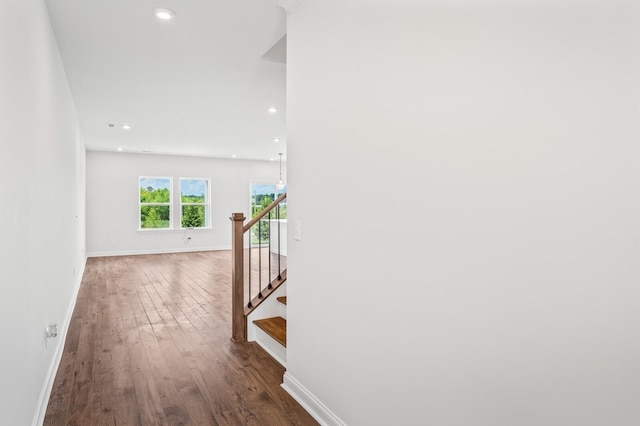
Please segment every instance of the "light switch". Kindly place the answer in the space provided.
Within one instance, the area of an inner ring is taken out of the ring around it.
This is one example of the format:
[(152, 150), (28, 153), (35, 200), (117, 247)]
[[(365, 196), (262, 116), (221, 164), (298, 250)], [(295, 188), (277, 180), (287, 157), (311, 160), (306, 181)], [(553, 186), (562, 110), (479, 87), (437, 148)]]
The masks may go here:
[(294, 240), (299, 241), (301, 241), (301, 223), (299, 220), (295, 220), (294, 223)]

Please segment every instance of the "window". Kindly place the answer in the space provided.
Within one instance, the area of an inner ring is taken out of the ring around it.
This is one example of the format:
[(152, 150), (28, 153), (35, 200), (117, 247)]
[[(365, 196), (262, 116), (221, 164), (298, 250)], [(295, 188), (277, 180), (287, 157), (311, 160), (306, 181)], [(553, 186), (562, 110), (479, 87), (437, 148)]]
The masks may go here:
[(209, 180), (196, 178), (180, 178), (181, 210), (181, 228), (202, 228), (210, 226), (209, 212), (210, 212)]
[(160, 228), (171, 229), (171, 195), (172, 179), (168, 177), (139, 177), (139, 183), (140, 201), (139, 205), (140, 219), (140, 229), (156, 229)]
[[(268, 206), (278, 197), (287, 191), (287, 186), (280, 190), (277, 189), (275, 184), (251, 184), (251, 216), (254, 217)], [(280, 205), (280, 219), (286, 219), (286, 200)]]
[[(251, 216), (252, 218), (261, 212), (278, 197), (287, 191), (286, 185), (283, 189), (278, 190), (275, 184), (251, 184)], [(259, 232), (257, 226), (253, 228), (252, 243), (258, 243), (259, 235), (262, 237), (261, 243), (268, 241), (268, 223), (261, 223)], [(279, 217), (282, 221), (287, 218), (287, 211), (286, 198), (280, 205), (279, 213)], [(272, 220), (276, 220), (276, 211), (272, 210)]]

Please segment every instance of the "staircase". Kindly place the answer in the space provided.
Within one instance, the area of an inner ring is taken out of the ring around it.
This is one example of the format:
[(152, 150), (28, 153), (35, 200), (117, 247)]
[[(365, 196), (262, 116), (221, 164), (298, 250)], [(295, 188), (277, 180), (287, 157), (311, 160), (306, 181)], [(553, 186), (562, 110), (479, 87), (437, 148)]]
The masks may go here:
[(286, 366), (286, 282), (287, 278), (286, 261), (286, 245), (286, 220), (280, 218), (280, 206), (287, 199), (284, 193), (245, 225), (245, 216), (241, 213), (233, 213), (231, 218), (233, 235), (232, 244), (232, 340), (236, 342), (255, 341), (284, 366)]
[(286, 329), (287, 325), (286, 314), (286, 296), (277, 296), (277, 294), (286, 294), (286, 285), (282, 285), (276, 293), (276, 297), (271, 297), (262, 304), (253, 312), (249, 316), (249, 320), (248, 341), (255, 341), (276, 360), (286, 367)]
[(259, 328), (265, 332), (266, 334), (274, 339), (283, 346), (286, 347), (286, 319), (280, 316), (275, 317), (267, 318), (259, 320), (254, 320), (253, 323)]

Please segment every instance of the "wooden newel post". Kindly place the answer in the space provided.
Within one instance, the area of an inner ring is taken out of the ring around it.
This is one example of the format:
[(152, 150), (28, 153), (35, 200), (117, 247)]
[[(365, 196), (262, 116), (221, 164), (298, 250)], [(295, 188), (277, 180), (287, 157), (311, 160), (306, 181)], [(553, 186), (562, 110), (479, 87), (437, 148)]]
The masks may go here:
[(233, 213), (231, 218), (232, 224), (232, 320), (232, 340), (235, 342), (247, 342), (247, 320), (244, 314), (244, 238), (244, 231), (243, 229), (245, 217), (243, 213)]

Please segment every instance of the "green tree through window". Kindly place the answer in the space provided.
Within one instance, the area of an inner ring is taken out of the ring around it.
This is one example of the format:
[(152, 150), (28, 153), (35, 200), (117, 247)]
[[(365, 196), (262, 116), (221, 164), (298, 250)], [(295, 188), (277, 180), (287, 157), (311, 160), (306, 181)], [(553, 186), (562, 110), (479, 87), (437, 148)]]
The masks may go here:
[(209, 196), (209, 180), (196, 178), (181, 178), (180, 182), (181, 194), (181, 228), (197, 228), (209, 226), (209, 213), (210, 209)]
[(171, 228), (171, 178), (165, 177), (139, 177), (139, 187), (140, 197), (139, 201), (140, 207), (140, 229), (166, 228)]
[[(273, 202), (277, 197), (286, 192), (286, 187), (279, 191), (274, 184), (253, 184), (251, 187), (251, 214), (252, 218), (261, 212)], [(260, 239), (262, 243), (268, 243), (269, 235), (269, 224), (267, 220), (263, 220), (259, 225), (252, 228), (252, 243), (257, 244)], [(279, 216), (282, 221), (287, 218), (286, 200), (280, 204)], [(276, 219), (276, 211), (274, 210), (271, 217), (272, 221)]]

